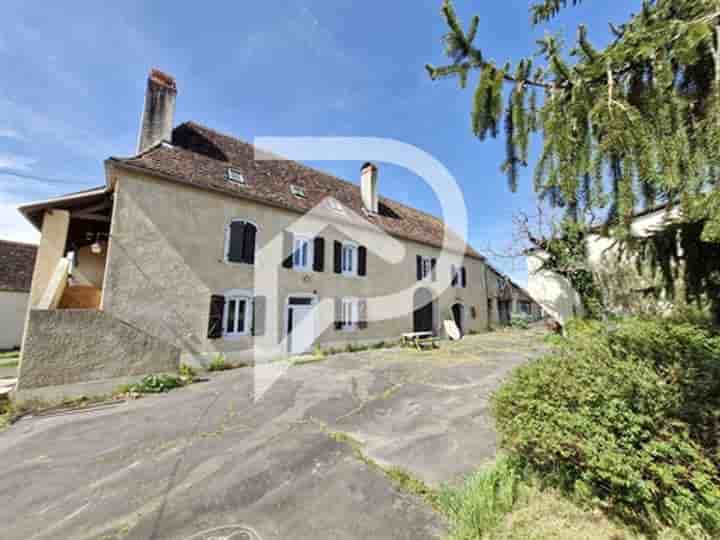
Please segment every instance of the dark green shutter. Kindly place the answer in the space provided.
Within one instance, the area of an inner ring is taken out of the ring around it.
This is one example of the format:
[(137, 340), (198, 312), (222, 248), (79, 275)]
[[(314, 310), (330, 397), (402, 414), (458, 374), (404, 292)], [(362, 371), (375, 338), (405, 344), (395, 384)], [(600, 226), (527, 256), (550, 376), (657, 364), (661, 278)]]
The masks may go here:
[(245, 231), (246, 222), (238, 221), (234, 221), (230, 223), (229, 232), (229, 241), (227, 259), (230, 262), (243, 262)]
[(207, 339), (217, 339), (222, 337), (223, 330), (222, 327), (223, 318), (225, 303), (225, 297), (221, 295), (211, 295), (208, 328)]
[(317, 272), (324, 272), (324, 238), (320, 237), (314, 237), (314, 250), (313, 270)]
[(293, 235), (288, 231), (284, 231), (283, 238), (283, 261), (282, 266), (289, 269), (293, 267)]
[(367, 250), (365, 246), (360, 246), (358, 249), (358, 276), (367, 276)]
[(246, 223), (243, 232), (242, 261), (243, 262), (249, 264), (254, 264), (256, 237), (256, 227), (250, 223)]
[(253, 303), (253, 319), (252, 334), (255, 336), (264, 336), (265, 332), (266, 308), (266, 296), (255, 296)]
[(338, 274), (342, 272), (342, 244), (338, 241), (334, 241), (334, 271)]
[(358, 311), (359, 316), (358, 325), (359, 329), (366, 329), (368, 325), (367, 316), (367, 302), (364, 298), (359, 300)]
[(461, 284), (462, 288), (466, 288), (467, 284), (467, 276), (466, 269), (467, 268), (463, 267), (461, 269)]
[(422, 280), (422, 258), (419, 254), (416, 257), (416, 273), (417, 279), (418, 281)]
[(335, 310), (335, 314), (334, 318), (335, 322), (334, 324), (336, 330), (341, 330), (343, 325), (342, 316), (342, 298), (337, 297), (339, 298), (335, 298), (334, 304)]

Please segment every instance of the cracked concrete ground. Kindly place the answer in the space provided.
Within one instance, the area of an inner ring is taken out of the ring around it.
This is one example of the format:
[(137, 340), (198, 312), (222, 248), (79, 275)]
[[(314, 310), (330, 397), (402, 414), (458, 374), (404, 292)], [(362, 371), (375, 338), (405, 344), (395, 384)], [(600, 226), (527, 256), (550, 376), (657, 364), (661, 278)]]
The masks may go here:
[[(235, 524), (249, 524), (262, 539), (374, 538), (415, 539), (443, 537), (446, 523), (424, 500), (405, 492), (377, 467), (401, 467), (432, 486), (456, 480), (495, 455), (496, 437), (488, 411), (488, 396), (512, 369), (543, 351), (542, 341), (536, 332), (503, 331), (469, 337), (458, 343), (443, 343), (440, 351), (420, 352), (403, 348), (331, 356), (319, 362), (291, 367), (258, 402), (253, 402), (253, 371), (247, 368), (223, 373), (205, 382), (166, 394), (87, 412), (23, 419), (0, 436), (0, 521), (5, 539), (189, 538), (204, 530)], [(358, 442), (365, 460), (360, 458), (350, 445), (329, 433), (341, 433)]]

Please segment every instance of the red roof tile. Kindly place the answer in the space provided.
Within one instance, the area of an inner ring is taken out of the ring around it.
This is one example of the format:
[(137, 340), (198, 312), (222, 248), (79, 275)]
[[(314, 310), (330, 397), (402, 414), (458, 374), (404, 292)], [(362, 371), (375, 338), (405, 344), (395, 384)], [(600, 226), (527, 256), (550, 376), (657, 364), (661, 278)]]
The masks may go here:
[(30, 289), (37, 249), (37, 245), (0, 240), (0, 291), (7, 291), (28, 292)]
[[(239, 197), (278, 206), (303, 213), (309, 211), (330, 195), (359, 215), (364, 215), (360, 186), (290, 160), (255, 160), (255, 147), (250, 144), (189, 121), (173, 130), (172, 145), (160, 144), (137, 156), (130, 158), (110, 158), (110, 162), (122, 166), (138, 168), (174, 181)], [(446, 226), (440, 219), (387, 198), (380, 197), (378, 214), (368, 220), (392, 235), (436, 247), (442, 247)], [(241, 184), (226, 180), (228, 166), (242, 173), (245, 183)], [(306, 197), (294, 196), (290, 190), (291, 184), (302, 189)], [(466, 255), (481, 259), (485, 259), (468, 245)], [(458, 237), (450, 232), (450, 237)]]

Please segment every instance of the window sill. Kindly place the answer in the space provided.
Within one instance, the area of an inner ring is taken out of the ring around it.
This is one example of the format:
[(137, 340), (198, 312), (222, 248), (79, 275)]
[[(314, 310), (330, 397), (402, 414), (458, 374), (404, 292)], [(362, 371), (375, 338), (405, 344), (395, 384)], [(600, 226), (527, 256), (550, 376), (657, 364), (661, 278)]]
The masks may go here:
[(248, 332), (240, 334), (226, 334), (222, 336), (222, 339), (226, 341), (238, 341), (251, 336), (252, 335)]

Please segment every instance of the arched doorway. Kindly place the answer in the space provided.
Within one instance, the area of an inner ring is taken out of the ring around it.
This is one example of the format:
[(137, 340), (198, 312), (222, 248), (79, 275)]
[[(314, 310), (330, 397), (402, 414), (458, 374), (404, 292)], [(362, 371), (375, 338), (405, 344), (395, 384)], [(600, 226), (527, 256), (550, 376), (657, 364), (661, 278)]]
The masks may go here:
[(413, 299), (413, 305), (414, 309), (413, 316), (413, 332), (430, 332), (434, 331), (433, 316), (433, 299), (431, 291), (426, 288), (421, 288), (415, 291)]
[(459, 303), (455, 303), (451, 308), (453, 319), (460, 333), (461, 338), (464, 334), (464, 325), (463, 327), (464, 319), (464, 306)]

